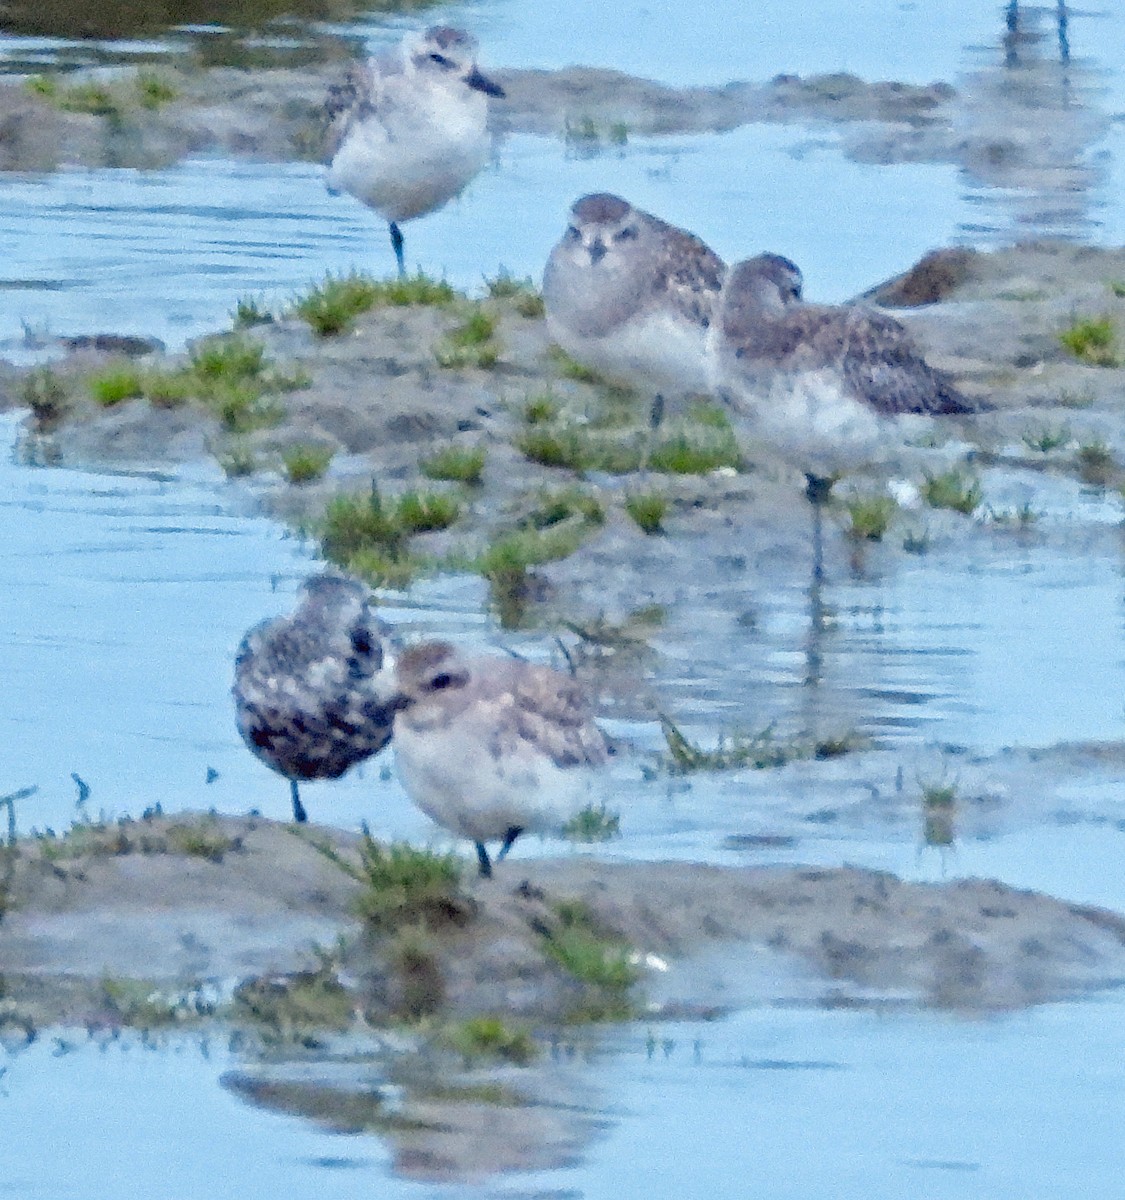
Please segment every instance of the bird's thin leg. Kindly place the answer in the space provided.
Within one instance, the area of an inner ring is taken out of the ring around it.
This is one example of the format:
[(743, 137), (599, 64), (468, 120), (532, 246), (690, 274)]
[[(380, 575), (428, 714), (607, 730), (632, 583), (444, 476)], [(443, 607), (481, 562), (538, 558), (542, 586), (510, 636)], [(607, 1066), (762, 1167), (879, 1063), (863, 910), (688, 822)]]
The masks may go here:
[(818, 583), (823, 580), (823, 509), (828, 500), (829, 495), (834, 479), (806, 474), (806, 495), (812, 506), (813, 516), (813, 580)]
[(296, 779), (290, 779), (290, 785), (293, 808), (294, 820), (298, 823), (303, 823), (307, 822), (307, 814), (299, 795), (299, 786)]
[(641, 466), (641, 471), (646, 474), (649, 469), (652, 455), (656, 446), (657, 435), (664, 419), (666, 406), (664, 396), (658, 392), (653, 398), (649, 413), (649, 427), (646, 435)]
[(404, 242), (403, 236), (396, 222), (391, 221), (389, 225), (390, 235), (392, 245), (396, 258), (399, 276), (404, 277), (406, 273), (403, 248)]
[(482, 842), (475, 842), (475, 848), (477, 853), (479, 865), (479, 873), (482, 878), (492, 878), (492, 865), (490, 861), (486, 847)]
[(523, 831), (522, 827), (510, 827), (507, 831), (495, 860), (497, 862), (503, 860), (514, 843)]

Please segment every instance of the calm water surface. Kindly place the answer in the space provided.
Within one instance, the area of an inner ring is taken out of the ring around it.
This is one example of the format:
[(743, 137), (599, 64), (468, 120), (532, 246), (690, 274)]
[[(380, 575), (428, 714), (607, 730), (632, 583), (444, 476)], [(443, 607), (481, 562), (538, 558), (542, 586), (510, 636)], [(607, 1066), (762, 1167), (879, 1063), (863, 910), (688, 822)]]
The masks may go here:
[[(650, 1056), (642, 1030), (615, 1034), (596, 1070), (615, 1124), (578, 1167), (491, 1186), (489, 1195), (741, 1194), (748, 1176), (769, 1196), (1063, 1198), (1113, 1194), (1120, 1181), (1122, 1000), (1112, 997), (975, 1023), (925, 1016), (751, 1008), (716, 1025), (661, 1028), (669, 1043)], [(233, 728), (228, 690), (233, 651), (247, 625), (287, 608), (313, 562), (302, 544), (253, 514), (247, 497), (207, 466), (175, 476), (102, 475), (30, 466), (0, 455), (0, 643), (6, 668), (2, 793), (36, 783), (20, 826), (65, 825), (76, 815), (77, 775), (90, 789), (89, 814), (138, 813), (148, 805), (286, 814), (286, 786), (245, 752)], [(801, 261), (814, 296), (840, 299), (905, 266), (931, 245), (1057, 230), (1059, 211), (987, 191), (949, 165), (861, 166), (844, 158), (836, 131), (752, 127), (713, 137), (637, 139), (622, 151), (583, 160), (551, 140), (514, 136), (461, 203), (408, 228), (408, 258), (471, 288), (500, 264), (536, 276), (572, 197), (609, 188), (701, 233), (729, 258), (769, 246)], [(1122, 570), (1114, 504), (1076, 491), (1061, 498), (1045, 520), (1106, 531), (1080, 559), (1045, 546), (980, 553), (955, 575), (938, 557), (896, 562), (885, 575), (833, 577), (825, 590), (818, 705), (844, 713), (908, 762), (947, 742), (981, 752), (1081, 738), (1122, 738), (1125, 677)], [(23, 326), (61, 334), (104, 328), (157, 335), (174, 345), (224, 322), (237, 297), (255, 293), (279, 304), (328, 269), (390, 267), (384, 229), (354, 202), (325, 194), (319, 168), (203, 162), (155, 172), (85, 171), (0, 178), (0, 352), (19, 356)], [(394, 1181), (377, 1138), (341, 1136), (243, 1105), (218, 1083), (237, 1059), (220, 1047), (64, 1049), (48, 1040), (0, 1059), (0, 1120), (6, 1133), (0, 1194), (34, 1198), (226, 1195), (322, 1194), (327, 1197), (470, 1194)], [(513, 0), (435, 10), (478, 31), (491, 64), (605, 64), (675, 83), (712, 83), (826, 69), (921, 82), (1000, 66), (1001, 7), (977, 2), (674, 6), (529, 5)], [(1123, 910), (1121, 780), (1079, 778), (1059, 800), (1084, 816), (1067, 824), (1031, 818), (943, 853), (920, 847), (916, 828), (847, 820), (809, 827), (807, 786), (768, 778), (645, 782), (640, 767), (660, 743), (653, 726), (622, 723), (639, 753), (615, 769), (614, 792), (627, 816), (618, 856), (872, 864), (915, 879), (978, 873)], [(799, 718), (809, 699), (809, 584), (798, 572), (754, 591), (755, 628), (738, 626), (747, 583), (716, 583), (673, 612), (659, 638), (655, 690), (692, 734)], [(246, 50), (240, 30), (164, 33), (124, 6), (127, 44), (78, 42), (60, 26), (0, 36), (0, 59), (19, 72), (59, 62)], [(315, 817), (424, 841), (435, 836), (379, 762), (307, 793)], [(1075, 12), (1069, 29), (1078, 100), (1112, 115), (1125, 106), (1125, 13)], [(1062, 231), (1104, 242), (1125, 241), (1124, 124), (1077, 151), (1097, 167), (1090, 190), (1076, 198)], [(404, 628), (498, 645), (477, 580), (429, 583), (388, 615)], [(270, 30), (276, 59), (351, 38), (374, 44), (397, 37), (404, 20), (351, 17), (346, 25)], [(749, 854), (725, 847), (725, 836), (763, 829), (797, 840)], [(550, 646), (530, 634), (504, 643), (543, 658)], [(1038, 54), (1055, 55), (1049, 6)], [(0, 429), (4, 447), (17, 437), (11, 416)]]

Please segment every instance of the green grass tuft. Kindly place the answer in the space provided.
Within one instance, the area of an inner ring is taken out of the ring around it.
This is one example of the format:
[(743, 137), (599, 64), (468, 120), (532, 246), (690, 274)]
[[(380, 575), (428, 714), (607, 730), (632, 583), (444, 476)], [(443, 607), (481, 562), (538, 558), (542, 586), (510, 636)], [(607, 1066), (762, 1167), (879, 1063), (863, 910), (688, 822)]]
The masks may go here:
[(1045, 454), (1065, 446), (1071, 441), (1071, 435), (1069, 427), (1065, 425), (1051, 428), (1045, 425), (1025, 430), (1021, 436), (1024, 443), (1030, 450)]
[(510, 301), (518, 314), (527, 319), (535, 319), (543, 316), (545, 312), (544, 302), (540, 293), (530, 278), (518, 279), (501, 266), (496, 276), (485, 281), (489, 298), (495, 300)]
[(43, 366), (30, 371), (22, 380), (19, 393), (21, 402), (30, 409), (37, 424), (42, 428), (51, 426), (61, 421), (69, 409), (70, 403), (68, 390), (61, 377), (51, 367)]
[(327, 274), (322, 282), (313, 286), (306, 295), (298, 299), (292, 308), (297, 316), (306, 321), (317, 335), (323, 337), (338, 335), (351, 327), (357, 317), (376, 307), (436, 306), (443, 307), (453, 302), (456, 297), (454, 289), (443, 280), (437, 280), (420, 272), (411, 276), (396, 277), (382, 281), (362, 272), (353, 271), (346, 275)]
[(792, 761), (835, 758), (859, 748), (862, 740), (851, 734), (815, 740), (800, 738), (781, 740), (775, 738), (772, 725), (757, 733), (721, 736), (713, 749), (706, 749), (691, 742), (667, 716), (660, 714), (659, 718), (667, 747), (663, 765), (672, 775), (684, 775), (703, 770), (710, 771), (736, 769), (768, 769), (782, 766)]
[(409, 925), (435, 929), (451, 924), (464, 925), (473, 912), (470, 903), (461, 893), (462, 861), (453, 853), (442, 854), (426, 849), (416, 849), (400, 841), (384, 846), (374, 840), (365, 824), (362, 830), (359, 876), (364, 888), (357, 900), (357, 911), (371, 930), (387, 933)]
[(881, 541), (898, 510), (898, 505), (892, 497), (885, 495), (852, 496), (844, 503), (849, 519), (847, 534), (855, 542), (869, 541)]
[(576, 814), (563, 828), (563, 836), (572, 841), (582, 843), (597, 843), (611, 840), (620, 836), (620, 814), (609, 810), (604, 803), (597, 805), (587, 805)]
[(286, 477), (291, 484), (299, 485), (321, 479), (327, 471), (334, 456), (334, 450), (329, 446), (306, 443), (290, 445), (281, 451), (281, 459)]
[(127, 362), (111, 364), (90, 377), (88, 382), (92, 396), (102, 407), (111, 407), (128, 399), (137, 398), (144, 394), (144, 385), (141, 373), (133, 364)]
[(983, 490), (978, 478), (956, 469), (935, 475), (927, 475), (923, 491), (924, 498), (932, 507), (949, 509), (969, 515), (979, 506), (983, 498)]
[(155, 110), (178, 98), (179, 94), (176, 88), (160, 75), (152, 71), (142, 70), (136, 75), (135, 86), (138, 102), (144, 109)]
[(572, 1019), (593, 1020), (627, 1020), (636, 1013), (631, 993), (640, 978), (635, 952), (623, 939), (605, 930), (582, 901), (562, 901), (554, 906), (555, 922), (541, 928), (545, 954), (573, 979), (584, 986), (586, 995), (580, 1009), (572, 1014)]
[(231, 315), (234, 329), (241, 330), (274, 322), (274, 314), (255, 297), (240, 297)]
[(648, 535), (656, 535), (664, 532), (663, 522), (668, 511), (668, 499), (660, 493), (650, 492), (630, 495), (625, 499), (625, 508), (628, 514), (643, 532)]
[(435, 357), (442, 368), (458, 368), (475, 367), (487, 369), (494, 367), (499, 358), (500, 348), (495, 336), (498, 318), (477, 305), (460, 324), (440, 338), (434, 349)]
[(439, 481), (457, 482), (470, 486), (477, 486), (481, 483), (487, 454), (483, 447), (464, 448), (455, 446), (448, 446), (421, 462), (420, 467), (422, 474), (428, 478)]
[(1076, 357), (1082, 361), (1097, 366), (1113, 367), (1119, 365), (1116, 346), (1117, 338), (1113, 319), (1106, 315), (1098, 318), (1086, 318), (1077, 321), (1059, 334), (1059, 342)]
[(393, 513), (394, 519), (406, 535), (444, 530), (457, 521), (461, 514), (460, 504), (455, 497), (445, 493), (424, 493), (411, 491), (399, 497)]
[(1079, 474), (1083, 481), (1095, 487), (1106, 487), (1119, 475), (1119, 469), (1108, 445), (1099, 439), (1079, 445), (1076, 457)]
[(537, 1057), (537, 1046), (529, 1032), (521, 1028), (509, 1028), (500, 1016), (475, 1016), (449, 1027), (444, 1032), (443, 1040), (463, 1057), (467, 1066), (478, 1060), (487, 1059), (526, 1065)]

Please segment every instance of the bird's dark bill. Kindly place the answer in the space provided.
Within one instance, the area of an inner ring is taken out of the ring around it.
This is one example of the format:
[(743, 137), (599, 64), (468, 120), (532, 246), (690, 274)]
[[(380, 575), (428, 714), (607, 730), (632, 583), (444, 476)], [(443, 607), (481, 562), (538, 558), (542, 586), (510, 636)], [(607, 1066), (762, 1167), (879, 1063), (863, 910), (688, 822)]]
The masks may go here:
[(478, 69), (474, 68), (464, 81), (472, 88), (493, 97), (504, 97), (505, 93), (502, 87), (481, 73)]

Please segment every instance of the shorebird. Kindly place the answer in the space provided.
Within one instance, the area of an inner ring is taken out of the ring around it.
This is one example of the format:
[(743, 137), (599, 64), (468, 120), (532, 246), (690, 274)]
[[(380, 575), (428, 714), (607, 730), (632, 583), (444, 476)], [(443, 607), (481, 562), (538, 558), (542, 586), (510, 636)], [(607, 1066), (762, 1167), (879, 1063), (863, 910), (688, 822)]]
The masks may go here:
[(572, 205), (567, 230), (551, 252), (543, 276), (543, 292), (549, 336), (570, 355), (614, 382), (650, 389), (655, 395), (651, 423), (658, 426), (665, 397), (707, 393), (709, 386), (705, 350), (725, 271), (725, 263), (696, 236), (636, 208), (616, 195), (600, 193), (583, 196)]
[(337, 778), (356, 763), (378, 752), (391, 737), (393, 712), (380, 703), (372, 683), (383, 664), (387, 628), (376, 616), (368, 590), (353, 580), (326, 574), (305, 580), (303, 600), (292, 616), (273, 618), (253, 627), (245, 636), (237, 653), (233, 691), (238, 730), (251, 751), (290, 782), (294, 821), (303, 822), (308, 818), (299, 794), (300, 780)]
[(924, 420), (937, 416), (970, 414), (982, 409), (961, 394), (947, 375), (927, 364), (903, 325), (888, 315), (864, 306), (830, 306), (802, 303), (800, 272), (792, 262), (777, 255), (761, 255), (735, 265), (727, 275), (708, 345), (712, 390), (728, 405), (742, 429), (776, 449), (782, 458), (805, 473), (807, 497), (817, 506), (824, 503), (835, 480), (846, 472), (879, 460)]
[(380, 690), (384, 701), (394, 708), (395, 766), (406, 790), (422, 812), (451, 832), (474, 842), (482, 877), (491, 877), (493, 867), (485, 843), (501, 841), (495, 861), (502, 860), (521, 832), (558, 830), (586, 804), (591, 770), (604, 764), (610, 752), (605, 737), (595, 723), (587, 696), (571, 677), (548, 667), (496, 656), (466, 657), (445, 641), (428, 641), (406, 650), (392, 668), (384, 668)]
[(406, 272), (400, 223), (433, 212), (461, 193), (492, 157), (492, 140), (488, 128), (487, 96), (503, 97), (503, 89), (477, 69), (477, 39), (450, 26), (433, 26), (421, 34), (405, 37), (396, 54), (353, 65), (343, 83), (330, 88), (326, 108), (330, 120), (329, 141), (331, 156), (327, 179), (330, 188), (350, 193), (389, 222), (390, 235), (400, 275)]

